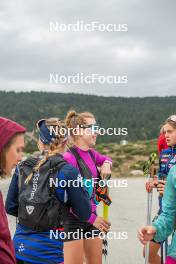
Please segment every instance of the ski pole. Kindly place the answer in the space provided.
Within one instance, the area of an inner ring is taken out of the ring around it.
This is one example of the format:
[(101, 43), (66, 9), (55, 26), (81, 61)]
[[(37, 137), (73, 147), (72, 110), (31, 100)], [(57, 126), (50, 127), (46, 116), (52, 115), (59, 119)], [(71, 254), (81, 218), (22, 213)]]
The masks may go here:
[[(165, 241), (161, 243), (161, 264), (164, 264), (166, 260), (167, 254), (168, 240), (167, 238)], [(160, 196), (161, 200), (160, 213), (161, 215), (162, 209), (162, 195)], [(163, 176), (162, 175), (161, 180), (166, 180), (166, 178), (167, 177)]]
[[(147, 176), (147, 183), (148, 187), (147, 194), (147, 225), (150, 225), (151, 223), (152, 208), (152, 204), (153, 188), (149, 188), (151, 187), (151, 183), (154, 177), (155, 173), (154, 163), (156, 159), (157, 155), (154, 153), (152, 153), (149, 158), (148, 162), (144, 165), (143, 170), (145, 176)], [(145, 247), (145, 264), (148, 264), (149, 262), (149, 242), (148, 242)]]
[[(102, 253), (104, 257), (103, 262), (103, 264), (108, 264), (108, 244), (107, 235), (104, 240), (103, 238), (103, 246)], [(103, 217), (107, 222), (109, 219), (109, 207), (110, 203), (107, 203), (105, 202), (106, 200), (103, 203)], [(109, 190), (107, 186), (107, 196), (109, 196)], [(107, 180), (109, 180), (111, 178), (110, 174), (106, 179)]]
[[(103, 251), (102, 251), (104, 258), (103, 264), (108, 264), (108, 258), (107, 260), (108, 256), (108, 244), (107, 235), (104, 240), (103, 238)], [(105, 204), (103, 204), (103, 218), (106, 220), (110, 219), (109, 218), (109, 206)]]
[[(147, 203), (147, 225), (150, 225), (151, 224), (151, 220), (152, 204), (152, 200), (153, 192), (152, 190), (149, 194), (148, 192)], [(145, 264), (148, 264), (149, 262), (149, 243), (148, 241), (145, 247)]]

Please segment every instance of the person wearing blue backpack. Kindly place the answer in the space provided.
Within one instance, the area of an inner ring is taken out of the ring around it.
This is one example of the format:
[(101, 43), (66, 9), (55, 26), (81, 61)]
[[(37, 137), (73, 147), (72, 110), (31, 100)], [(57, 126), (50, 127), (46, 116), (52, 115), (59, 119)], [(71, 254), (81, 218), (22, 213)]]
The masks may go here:
[[(91, 205), (88, 194), (80, 184), (76, 188), (73, 181), (79, 181), (79, 174), (77, 170), (67, 163), (63, 158), (62, 154), (64, 153), (68, 135), (61, 133), (61, 130), (65, 129), (65, 125), (62, 120), (55, 118), (41, 119), (37, 125), (39, 132), (39, 145), (41, 150), (44, 150), (44, 155), (39, 157), (30, 157), (18, 166), (14, 175), (7, 195), (6, 206), (7, 213), (18, 217), (18, 222), (14, 238), (14, 240), (17, 263), (33, 263), (40, 264), (48, 263), (53, 264), (60, 263), (64, 263), (63, 242), (64, 231), (63, 226), (64, 221), (71, 207), (73, 211), (78, 218), (88, 222), (92, 219)], [(107, 232), (109, 228), (108, 223), (97, 217), (93, 224), (99, 229), (103, 224)], [(82, 199), (83, 203), (78, 202)], [(51, 133), (51, 127), (54, 128)]]

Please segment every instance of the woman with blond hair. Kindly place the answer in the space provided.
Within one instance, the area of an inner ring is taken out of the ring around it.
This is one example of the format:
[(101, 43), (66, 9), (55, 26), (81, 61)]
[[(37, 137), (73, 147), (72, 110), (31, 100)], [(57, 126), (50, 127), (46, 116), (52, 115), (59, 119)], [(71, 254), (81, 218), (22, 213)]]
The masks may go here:
[[(83, 256), (85, 256), (86, 262), (88, 264), (102, 264), (102, 240), (99, 235), (100, 231), (105, 232), (109, 229), (110, 223), (99, 217), (99, 222), (97, 228), (94, 226), (94, 222), (97, 217), (97, 205), (99, 202), (96, 197), (96, 184), (95, 184), (100, 176), (97, 167), (99, 167), (102, 178), (104, 178), (111, 173), (112, 162), (110, 158), (101, 154), (94, 150), (94, 145), (95, 147), (99, 127), (96, 122), (95, 116), (89, 112), (78, 113), (73, 110), (68, 112), (65, 122), (72, 140), (73, 147), (64, 154), (64, 159), (79, 170), (83, 180), (85, 189), (89, 193), (92, 209), (92, 213), (89, 224), (80, 220), (71, 212), (64, 224), (65, 232), (70, 232), (74, 233), (77, 229), (81, 235), (78, 239), (74, 239), (74, 237), (70, 237), (70, 239), (65, 240), (64, 246), (65, 262), (67, 264), (83, 264)], [(86, 184), (91, 182), (92, 180), (92, 184)]]
[[(157, 255), (159, 249), (160, 249), (162, 242), (166, 240), (170, 234), (174, 231), (172, 239), (172, 243), (168, 246), (166, 262), (164, 263), (169, 264), (176, 263), (176, 239), (174, 227), (176, 215), (176, 153), (176, 115), (171, 115), (165, 122), (164, 127), (164, 133), (168, 149), (162, 150), (160, 158), (160, 168), (158, 177), (160, 181), (157, 188), (160, 194), (159, 200), (160, 204), (160, 209), (158, 218), (152, 223), (152, 226), (148, 226), (141, 229), (138, 234), (140, 240), (144, 245), (146, 242), (151, 240), (150, 244), (149, 259), (149, 263), (155, 264), (156, 263), (161, 263), (161, 259), (159, 255)], [(162, 178), (167, 180), (161, 180)]]
[[(22, 264), (30, 263), (41, 264), (47, 263), (54, 264), (63, 263), (63, 235), (64, 237), (63, 222), (65, 217), (70, 207), (77, 216), (85, 221), (89, 221), (91, 217), (91, 206), (89, 201), (87, 192), (81, 186), (75, 187), (73, 182), (78, 180), (78, 171), (70, 165), (66, 163), (62, 156), (67, 142), (67, 134), (62, 132), (66, 129), (63, 121), (57, 118), (41, 119), (37, 124), (39, 135), (39, 144), (40, 150), (44, 151), (44, 155), (39, 157), (31, 157), (21, 163), (17, 170), (11, 183), (7, 198), (6, 205), (7, 213), (18, 216), (19, 221), (14, 238), (17, 263)], [(86, 207), (84, 208), (82, 204), (77, 202), (80, 198)]]

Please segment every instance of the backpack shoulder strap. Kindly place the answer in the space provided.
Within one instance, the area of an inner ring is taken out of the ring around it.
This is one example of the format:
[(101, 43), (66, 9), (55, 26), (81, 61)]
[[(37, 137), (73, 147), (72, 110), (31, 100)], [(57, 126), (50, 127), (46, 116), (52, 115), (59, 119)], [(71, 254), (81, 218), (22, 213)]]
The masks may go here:
[(94, 155), (92, 151), (90, 150), (89, 149), (89, 153), (93, 161), (94, 162), (96, 167), (97, 167), (96, 164), (95, 156)]
[(100, 172), (96, 164), (96, 160), (94, 155), (92, 151), (90, 150), (89, 149), (89, 153), (91, 157), (94, 162), (97, 172), (97, 177), (99, 181), (101, 179)]
[(74, 147), (72, 147), (69, 149), (70, 151), (75, 157), (77, 161), (78, 166), (81, 174), (84, 178), (90, 179), (92, 178), (92, 174), (89, 168), (82, 158), (81, 157), (78, 152)]
[(32, 171), (35, 166), (36, 166), (38, 161), (39, 161), (39, 158), (37, 157), (32, 156), (23, 161), (18, 165), (18, 185), (19, 191), (20, 191), (22, 184), (22, 179), (23, 181), (25, 180), (24, 177), (26, 178)]
[(77, 151), (74, 147), (70, 147), (72, 148), (69, 148), (69, 151), (73, 154), (77, 161), (81, 161), (82, 159), (78, 152)]
[[(50, 157), (49, 158), (49, 176), (50, 180), (52, 177), (52, 179), (57, 177), (57, 172), (61, 170), (63, 166), (67, 164), (68, 163), (64, 160), (62, 155), (58, 154), (57, 155)], [(50, 196), (55, 195), (55, 187), (54, 185), (51, 187), (49, 187), (49, 194)]]
[(63, 166), (67, 164), (67, 162), (66, 162), (61, 154), (56, 154), (58, 155), (55, 155), (51, 157), (49, 157), (50, 167), (51, 170), (53, 170), (53, 172), (57, 170), (60, 170)]

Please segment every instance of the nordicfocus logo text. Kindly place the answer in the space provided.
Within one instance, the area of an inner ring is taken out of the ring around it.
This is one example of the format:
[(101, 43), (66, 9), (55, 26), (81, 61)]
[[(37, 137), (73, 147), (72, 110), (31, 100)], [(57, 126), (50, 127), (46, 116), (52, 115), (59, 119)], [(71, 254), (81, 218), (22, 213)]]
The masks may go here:
[(31, 192), (29, 200), (35, 199), (34, 198), (35, 192), (37, 191), (38, 185), (38, 181), (40, 174), (37, 172), (35, 172), (33, 177), (32, 180), (32, 192)]
[(77, 240), (78, 239), (93, 239), (98, 237), (103, 240), (107, 239), (108, 240), (127, 240), (128, 238), (128, 232), (124, 231), (120, 232), (109, 231), (108, 233), (102, 232), (101, 232), (98, 230), (93, 230), (89, 232), (84, 233), (83, 230), (84, 229), (77, 229), (76, 231), (72, 232), (67, 232), (56, 230), (50, 230), (50, 239), (61, 239), (65, 240), (65, 239), (69, 240), (73, 238), (73, 239)]

